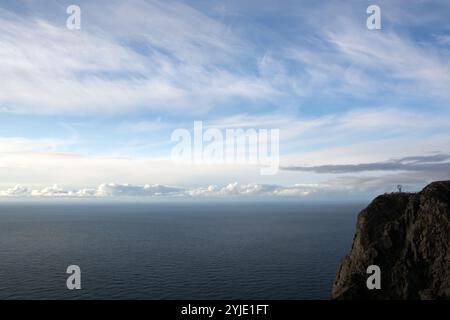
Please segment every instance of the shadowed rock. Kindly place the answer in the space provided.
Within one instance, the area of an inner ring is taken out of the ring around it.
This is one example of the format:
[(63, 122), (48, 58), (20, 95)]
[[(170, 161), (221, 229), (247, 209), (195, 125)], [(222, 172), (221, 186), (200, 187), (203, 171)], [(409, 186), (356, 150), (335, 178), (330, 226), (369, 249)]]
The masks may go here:
[[(336, 277), (332, 290), (332, 299), (450, 299), (450, 181), (432, 182), (419, 193), (396, 193), (381, 195), (374, 199), (370, 205), (359, 213), (357, 221), (356, 231), (350, 253), (345, 257), (338, 268)], [(369, 265), (378, 265), (381, 270), (381, 289), (369, 290), (366, 285), (366, 280), (370, 275), (366, 271)]]

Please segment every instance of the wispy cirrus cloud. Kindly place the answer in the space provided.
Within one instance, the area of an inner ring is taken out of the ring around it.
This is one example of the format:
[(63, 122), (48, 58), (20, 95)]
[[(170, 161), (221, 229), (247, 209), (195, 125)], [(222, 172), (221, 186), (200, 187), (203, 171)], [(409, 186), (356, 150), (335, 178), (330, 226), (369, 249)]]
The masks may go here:
[[(132, 113), (142, 111), (176, 112), (182, 110), (199, 114), (225, 106), (232, 106), (244, 102), (250, 105), (269, 103), (276, 109), (286, 108), (281, 104), (305, 103), (304, 99), (314, 98), (319, 91), (321, 95), (336, 97), (369, 97), (380, 90), (386, 95), (405, 97), (411, 95), (446, 96), (450, 78), (448, 63), (442, 48), (422, 45), (394, 28), (372, 33), (361, 27), (360, 20), (364, 20), (366, 14), (349, 5), (344, 15), (335, 2), (312, 5), (288, 5), (290, 10), (286, 17), (297, 22), (296, 28), (312, 30), (312, 36), (299, 36), (294, 40), (280, 30), (271, 30), (262, 22), (237, 20), (235, 25), (230, 24), (205, 7), (174, 1), (166, 2), (138, 0), (124, 3), (120, 1), (80, 2), (86, 21), (79, 32), (68, 31), (60, 19), (44, 19), (45, 13), (23, 16), (7, 10), (0, 10), (0, 58), (0, 79), (4, 85), (0, 93), (0, 104), (5, 112), (76, 114)], [(258, 39), (249, 27), (252, 23), (254, 28), (265, 31)], [(308, 14), (312, 13), (321, 24), (313, 23)], [(245, 8), (236, 5), (235, 10), (245, 12)], [(66, 12), (58, 12), (63, 18)]]
[(197, 10), (180, 3), (169, 4), (150, 1), (135, 1), (131, 4), (115, 1), (101, 4), (83, 3), (83, 13), (87, 16), (93, 17), (80, 32), (71, 32), (63, 25), (37, 17), (22, 17), (4, 10), (0, 10), (0, 55), (2, 62), (0, 69), (0, 81), (5, 84), (0, 91), (0, 103), (4, 111), (29, 113), (72, 114), (127, 113), (145, 110), (177, 110), (189, 108), (196, 111), (207, 110), (218, 104), (235, 99), (261, 100), (276, 94), (275, 90), (259, 78), (244, 72), (234, 65), (233, 60), (241, 50), (238, 39), (228, 32), (225, 26)]

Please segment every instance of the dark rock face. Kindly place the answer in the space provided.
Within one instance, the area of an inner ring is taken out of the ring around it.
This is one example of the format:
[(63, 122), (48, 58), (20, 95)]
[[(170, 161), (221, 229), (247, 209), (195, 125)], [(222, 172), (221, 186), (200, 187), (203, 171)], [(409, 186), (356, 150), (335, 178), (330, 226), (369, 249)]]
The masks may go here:
[[(432, 182), (417, 194), (399, 193), (387, 194), (379, 196), (373, 200), (371, 204), (358, 214), (356, 232), (350, 253), (345, 257), (338, 268), (332, 291), (332, 299), (450, 299), (450, 181)], [(379, 265), (381, 272), (381, 289), (369, 290), (366, 285), (366, 280), (370, 275), (365, 272), (370, 265)]]

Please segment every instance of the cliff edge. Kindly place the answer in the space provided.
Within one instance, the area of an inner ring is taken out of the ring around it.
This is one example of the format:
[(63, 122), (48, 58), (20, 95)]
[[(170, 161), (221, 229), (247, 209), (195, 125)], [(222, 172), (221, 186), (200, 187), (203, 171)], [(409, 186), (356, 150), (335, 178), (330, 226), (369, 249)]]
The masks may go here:
[[(350, 253), (343, 259), (338, 269), (332, 291), (332, 299), (450, 299), (450, 181), (441, 181), (431, 183), (418, 193), (396, 193), (381, 195), (374, 199), (370, 205), (359, 213), (357, 221), (356, 231)], [(380, 268), (381, 278), (381, 289), (368, 289), (365, 282), (371, 274), (365, 272), (370, 265), (376, 265)]]

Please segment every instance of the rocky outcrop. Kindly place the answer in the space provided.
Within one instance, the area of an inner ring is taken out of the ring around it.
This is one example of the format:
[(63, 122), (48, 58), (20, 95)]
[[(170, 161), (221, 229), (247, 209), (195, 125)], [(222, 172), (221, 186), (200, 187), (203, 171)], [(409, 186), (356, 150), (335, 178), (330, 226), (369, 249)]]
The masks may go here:
[[(432, 182), (419, 193), (395, 193), (382, 195), (375, 198), (369, 206), (358, 214), (356, 231), (350, 253), (345, 257), (338, 268), (336, 277), (332, 290), (332, 299), (450, 299), (450, 181)], [(378, 265), (381, 271), (381, 289), (367, 289), (366, 282), (369, 276), (366, 272), (369, 265)]]

